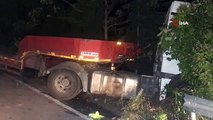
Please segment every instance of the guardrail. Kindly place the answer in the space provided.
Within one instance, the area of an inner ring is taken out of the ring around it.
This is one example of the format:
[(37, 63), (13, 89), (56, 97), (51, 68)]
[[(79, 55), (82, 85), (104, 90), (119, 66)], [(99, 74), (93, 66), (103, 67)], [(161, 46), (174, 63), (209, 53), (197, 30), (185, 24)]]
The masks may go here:
[(193, 96), (186, 94), (185, 93), (184, 101), (185, 101), (183, 105), (185, 109), (186, 110), (190, 112), (191, 112), (191, 118), (192, 120), (196, 120), (196, 114), (198, 114), (206, 117), (213, 118), (213, 101), (208, 100)]

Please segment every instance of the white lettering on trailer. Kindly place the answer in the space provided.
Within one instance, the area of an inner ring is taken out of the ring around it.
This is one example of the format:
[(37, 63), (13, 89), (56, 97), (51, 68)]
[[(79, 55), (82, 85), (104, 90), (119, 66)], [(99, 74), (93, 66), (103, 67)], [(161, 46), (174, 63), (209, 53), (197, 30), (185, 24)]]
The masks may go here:
[(99, 53), (95, 52), (82, 51), (81, 52), (81, 56), (85, 56), (94, 57), (98, 57), (99, 55)]

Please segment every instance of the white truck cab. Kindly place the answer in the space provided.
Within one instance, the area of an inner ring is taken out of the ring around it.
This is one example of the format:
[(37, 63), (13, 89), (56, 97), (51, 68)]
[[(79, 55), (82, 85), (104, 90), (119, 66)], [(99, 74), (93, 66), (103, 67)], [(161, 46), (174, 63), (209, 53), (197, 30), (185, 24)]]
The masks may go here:
[[(171, 56), (166, 54), (164, 51), (164, 53), (157, 51), (156, 63), (155, 63), (154, 67), (155, 79), (159, 80), (160, 89), (161, 93), (164, 92), (165, 92), (165, 85), (169, 83), (171, 81), (172, 77), (181, 73), (178, 66), (179, 61), (175, 60), (169, 60), (167, 59), (172, 57)], [(178, 8), (182, 5), (188, 5), (191, 3), (179, 1), (173, 1), (167, 13), (166, 18), (164, 24), (167, 25), (168, 28), (172, 21), (172, 19), (177, 12)], [(160, 95), (160, 100), (166, 99), (165, 98), (165, 93), (164, 93)]]

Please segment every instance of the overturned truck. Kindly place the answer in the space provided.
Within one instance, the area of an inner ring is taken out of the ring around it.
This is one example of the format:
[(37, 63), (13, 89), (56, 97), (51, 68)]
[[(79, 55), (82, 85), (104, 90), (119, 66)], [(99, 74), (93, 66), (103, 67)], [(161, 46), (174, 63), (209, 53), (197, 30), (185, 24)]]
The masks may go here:
[(0, 55), (0, 69), (6, 70), (6, 71), (19, 73), (23, 75), (28, 75), (29, 71), (36, 71), (37, 77), (48, 76), (48, 84), (47, 86), (50, 94), (54, 97), (61, 100), (68, 100), (73, 98), (78, 95), (81, 91), (85, 92), (89, 92), (97, 94), (106, 94), (110, 96), (119, 97), (124, 97), (129, 98), (133, 96), (137, 93), (138, 87), (138, 76), (128, 73), (115, 71), (116, 64), (126, 61), (132, 61), (139, 55), (140, 49), (134, 43), (120, 42), (99, 40), (89, 39), (75, 38), (61, 37), (39, 36), (25, 36), (20, 42), (18, 49), (18, 53), (14, 56)]

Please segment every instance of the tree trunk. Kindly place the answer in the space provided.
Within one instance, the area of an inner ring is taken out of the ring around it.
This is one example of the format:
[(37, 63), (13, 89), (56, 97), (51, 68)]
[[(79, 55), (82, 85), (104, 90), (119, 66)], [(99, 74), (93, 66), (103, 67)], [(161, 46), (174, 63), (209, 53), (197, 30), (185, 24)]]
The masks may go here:
[(107, 0), (103, 1), (105, 2), (104, 15), (104, 39), (107, 40), (108, 40), (108, 17), (107, 4)]

